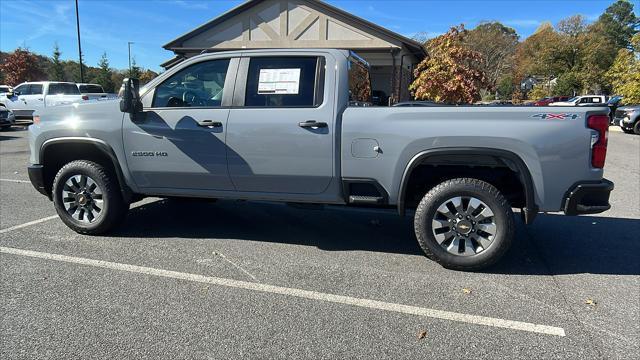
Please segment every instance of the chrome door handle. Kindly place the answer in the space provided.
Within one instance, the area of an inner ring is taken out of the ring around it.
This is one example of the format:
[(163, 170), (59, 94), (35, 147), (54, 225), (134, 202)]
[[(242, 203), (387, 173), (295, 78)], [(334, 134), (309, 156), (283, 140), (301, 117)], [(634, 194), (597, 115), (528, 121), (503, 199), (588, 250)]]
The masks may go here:
[(205, 127), (210, 127), (208, 128), (215, 127), (222, 127), (222, 122), (210, 120), (201, 120), (203, 121), (198, 121), (198, 126)]

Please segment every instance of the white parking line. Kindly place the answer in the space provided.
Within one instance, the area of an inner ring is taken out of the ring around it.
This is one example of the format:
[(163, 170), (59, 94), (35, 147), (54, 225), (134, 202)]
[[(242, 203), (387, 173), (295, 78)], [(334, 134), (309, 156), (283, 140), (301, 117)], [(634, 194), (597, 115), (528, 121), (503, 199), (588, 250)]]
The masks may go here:
[(480, 316), (452, 312), (367, 299), (278, 286), (187, 273), (91, 259), (5, 247), (0, 247), (0, 253), (10, 254), (89, 266), (149, 275), (228, 287), (266, 293), (277, 294), (326, 302), (342, 304), (406, 314), (479, 325), (559, 336), (565, 336), (564, 329), (545, 325)]
[(29, 184), (31, 182), (27, 180), (10, 179), (0, 179), (0, 181), (8, 182), (21, 183), (25, 183)]
[(8, 228), (2, 229), (0, 229), (0, 234), (7, 233), (15, 230), (34, 225), (54, 219), (58, 218), (58, 215), (55, 215), (43, 218), (29, 222), (13, 226)]

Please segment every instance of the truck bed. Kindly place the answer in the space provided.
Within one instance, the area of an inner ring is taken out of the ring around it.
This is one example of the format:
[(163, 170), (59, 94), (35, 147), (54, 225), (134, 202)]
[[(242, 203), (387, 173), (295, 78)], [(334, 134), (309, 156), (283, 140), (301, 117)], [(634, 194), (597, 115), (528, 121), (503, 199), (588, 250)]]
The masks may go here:
[[(526, 165), (530, 172), (535, 187), (535, 202), (543, 205), (541, 211), (560, 211), (566, 191), (579, 180), (600, 180), (604, 170), (592, 168), (590, 162), (591, 135), (596, 132), (586, 127), (586, 120), (590, 115), (607, 114), (609, 110), (605, 107), (567, 107), (543, 108), (511, 106), (507, 107), (348, 107), (342, 115), (342, 147), (341, 172), (344, 178), (356, 177), (376, 179), (389, 195), (389, 204), (396, 204), (404, 168), (415, 155), (423, 151), (462, 148), (497, 149), (509, 151), (518, 156)], [(380, 146), (377, 152), (373, 150), (373, 146)]]

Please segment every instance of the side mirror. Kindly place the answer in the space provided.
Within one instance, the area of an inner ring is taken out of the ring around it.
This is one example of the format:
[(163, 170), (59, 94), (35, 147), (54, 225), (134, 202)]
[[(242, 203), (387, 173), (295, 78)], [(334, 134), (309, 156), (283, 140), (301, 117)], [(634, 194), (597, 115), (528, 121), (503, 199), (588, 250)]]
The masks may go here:
[(9, 91), (11, 92), (7, 92), (6, 95), (9, 99), (9, 97), (18, 96), (20, 95), (20, 92), (18, 91)]
[(142, 111), (142, 104), (140, 100), (139, 89), (139, 80), (134, 78), (125, 78), (121, 90), (122, 94), (122, 98), (120, 102), (120, 108), (121, 112), (127, 113), (131, 114), (132, 118), (138, 113)]

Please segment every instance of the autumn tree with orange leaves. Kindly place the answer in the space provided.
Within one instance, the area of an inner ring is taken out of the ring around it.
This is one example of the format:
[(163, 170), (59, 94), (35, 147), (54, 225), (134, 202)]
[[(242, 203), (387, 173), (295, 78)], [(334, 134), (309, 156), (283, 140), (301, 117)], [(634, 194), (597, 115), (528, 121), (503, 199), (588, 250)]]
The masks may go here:
[(4, 76), (4, 80), (8, 85), (15, 86), (26, 81), (38, 81), (46, 79), (46, 76), (40, 66), (38, 57), (29, 51), (21, 48), (18, 48), (6, 58), (2, 64), (0, 64), (0, 70)]
[(415, 79), (409, 88), (416, 100), (431, 100), (439, 102), (459, 104), (466, 103), (472, 103), (480, 98), (480, 89), (488, 87), (488, 80), (480, 65), (484, 62), (482, 54), (465, 46), (465, 38), (469, 32), (462, 25), (450, 28), (447, 33), (430, 40), (424, 44), (428, 54), (427, 58), (417, 65), (414, 71)]

